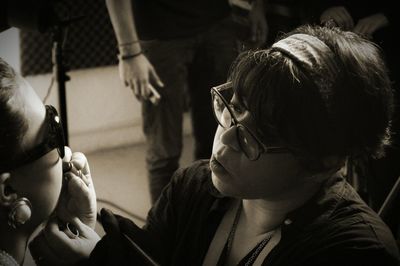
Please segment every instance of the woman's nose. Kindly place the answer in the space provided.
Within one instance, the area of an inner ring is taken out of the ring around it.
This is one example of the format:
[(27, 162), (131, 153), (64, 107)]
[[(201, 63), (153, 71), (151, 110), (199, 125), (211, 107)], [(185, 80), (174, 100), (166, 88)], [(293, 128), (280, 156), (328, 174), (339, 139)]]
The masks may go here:
[(222, 127), (222, 132), (220, 136), (220, 139), (221, 143), (227, 146), (228, 146), (236, 151), (241, 151), (240, 145), (239, 145), (237, 137), (237, 129), (234, 125), (227, 129), (223, 128)]

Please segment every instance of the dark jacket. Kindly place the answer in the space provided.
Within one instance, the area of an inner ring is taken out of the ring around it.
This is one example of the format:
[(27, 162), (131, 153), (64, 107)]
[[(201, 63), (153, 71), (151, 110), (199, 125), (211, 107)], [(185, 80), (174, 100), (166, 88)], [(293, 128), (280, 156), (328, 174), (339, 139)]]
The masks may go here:
[[(350, 185), (340, 176), (336, 174), (323, 184), (319, 192), (303, 206), (286, 216), (292, 222), (283, 224), (281, 230), (281, 240), (268, 255), (263, 264), (267, 266), (300, 266), (359, 265), (365, 266), (370, 265), (383, 266), (398, 265), (399, 261), (398, 249), (389, 229), (381, 220), (360, 198)], [(120, 231), (128, 235), (133, 239), (156, 260), (162, 265), (201, 265), (216, 230), (232, 199), (219, 196), (212, 185), (207, 161), (200, 161), (187, 168), (178, 170), (158, 201), (149, 213), (146, 225), (142, 230), (126, 219), (119, 217), (120, 225)], [(105, 237), (96, 247), (90, 259), (94, 265), (109, 260), (111, 254), (115, 257), (115, 252), (106, 251), (114, 246), (113, 239)], [(125, 245), (125, 252), (118, 255), (120, 259), (124, 257), (128, 266), (134, 264), (133, 260), (138, 260), (138, 256)], [(147, 264), (136, 261), (137, 265), (147, 265)]]

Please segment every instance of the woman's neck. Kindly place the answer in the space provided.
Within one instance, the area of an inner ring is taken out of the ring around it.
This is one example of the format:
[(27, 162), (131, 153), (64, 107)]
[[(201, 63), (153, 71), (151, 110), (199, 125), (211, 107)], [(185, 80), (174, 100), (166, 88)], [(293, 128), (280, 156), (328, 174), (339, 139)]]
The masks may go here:
[(270, 199), (243, 199), (243, 211), (242, 215), (244, 221), (252, 224), (251, 228), (255, 230), (254, 234), (262, 234), (275, 229), (283, 223), (288, 213), (300, 207), (313, 196), (320, 188), (320, 183), (311, 183), (311, 182), (297, 188), (291, 192), (286, 193), (285, 195), (278, 198)]

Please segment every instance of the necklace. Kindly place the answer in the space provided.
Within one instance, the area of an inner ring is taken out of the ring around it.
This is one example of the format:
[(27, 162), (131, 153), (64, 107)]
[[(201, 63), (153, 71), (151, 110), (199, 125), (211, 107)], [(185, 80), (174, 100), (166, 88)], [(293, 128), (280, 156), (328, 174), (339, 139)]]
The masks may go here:
[[(226, 261), (230, 254), (232, 247), (237, 227), (242, 210), (242, 203), (240, 203), (236, 212), (234, 220), (232, 224), (232, 226), (225, 245), (217, 264), (218, 266), (222, 266), (226, 264)], [(273, 233), (271, 234), (270, 234), (260, 242), (256, 245), (256, 247), (251, 250), (249, 254), (244, 257), (239, 263), (238, 265), (243, 265), (248, 266), (252, 265), (265, 246), (266, 246), (271, 239), (274, 233)]]

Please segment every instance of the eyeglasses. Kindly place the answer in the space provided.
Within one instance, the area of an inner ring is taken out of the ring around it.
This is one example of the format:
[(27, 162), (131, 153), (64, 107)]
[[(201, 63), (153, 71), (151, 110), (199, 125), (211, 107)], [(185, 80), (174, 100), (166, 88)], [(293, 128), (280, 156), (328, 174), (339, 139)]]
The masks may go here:
[[(232, 82), (227, 82), (227, 83), (211, 88), (212, 103), (212, 107), (214, 115), (219, 125), (226, 129), (230, 128), (235, 125), (236, 129), (237, 140), (242, 151), (250, 161), (254, 161), (258, 159), (262, 153), (287, 153), (290, 151), (286, 148), (277, 146), (267, 146), (261, 142), (251, 130), (243, 124), (243, 120), (240, 123), (234, 111), (237, 108), (230, 103), (234, 95), (234, 92), (232, 86)], [(249, 115), (251, 115), (248, 110), (245, 110)]]
[(63, 130), (60, 118), (55, 107), (46, 104), (45, 109), (46, 107), (45, 125), (47, 126), (44, 140), (38, 145), (31, 150), (26, 152), (23, 152), (23, 156), (12, 162), (8, 169), (0, 170), (0, 172), (6, 172), (17, 168), (35, 161), (54, 149), (57, 149), (59, 155), (62, 159), (65, 154), (64, 148), (65, 144)]

